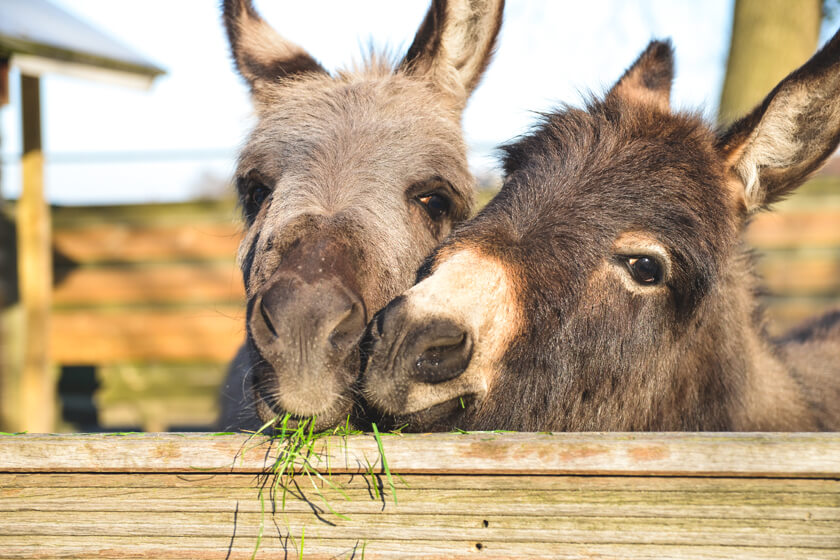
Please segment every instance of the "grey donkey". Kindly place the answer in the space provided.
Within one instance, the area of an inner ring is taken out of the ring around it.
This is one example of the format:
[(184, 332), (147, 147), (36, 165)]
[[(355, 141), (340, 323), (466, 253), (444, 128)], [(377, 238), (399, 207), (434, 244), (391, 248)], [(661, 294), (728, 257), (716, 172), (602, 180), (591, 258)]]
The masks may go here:
[(249, 86), (258, 121), (240, 154), (235, 181), (247, 229), (238, 254), (247, 295), (246, 340), (233, 361), (222, 394), (221, 428), (250, 430), (288, 414), (292, 421), (315, 416), (315, 429), (325, 429), (344, 422), (354, 409), (353, 389), (363, 360), (358, 345), (371, 314), (413, 283), (415, 270), (425, 257), (472, 210), (476, 183), (468, 168), (460, 115), (491, 59), (502, 20), (503, 0), (434, 0), (406, 55), (394, 65), (373, 53), (362, 65), (331, 74), (299, 46), (280, 37), (258, 14), (249, 0), (224, 0), (223, 17), (236, 67)]

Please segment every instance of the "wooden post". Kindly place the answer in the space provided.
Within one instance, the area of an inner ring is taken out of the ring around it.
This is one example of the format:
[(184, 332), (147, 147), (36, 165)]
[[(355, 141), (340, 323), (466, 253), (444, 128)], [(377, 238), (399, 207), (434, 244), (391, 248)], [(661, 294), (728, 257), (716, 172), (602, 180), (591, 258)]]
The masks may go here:
[(44, 165), (41, 140), (40, 78), (21, 74), (21, 92), (23, 143), (22, 169), (23, 187), (17, 210), (18, 238), (18, 263), (20, 294), (24, 320), (24, 357), (20, 387), (20, 429), (32, 432), (49, 432), (55, 428), (55, 376), (50, 364), (49, 349), (49, 316), (51, 304), (52, 273), (50, 216), (44, 193), (43, 169)]
[(0, 57), (0, 107), (6, 106), (9, 102), (9, 76), (10, 66), (8, 58)]

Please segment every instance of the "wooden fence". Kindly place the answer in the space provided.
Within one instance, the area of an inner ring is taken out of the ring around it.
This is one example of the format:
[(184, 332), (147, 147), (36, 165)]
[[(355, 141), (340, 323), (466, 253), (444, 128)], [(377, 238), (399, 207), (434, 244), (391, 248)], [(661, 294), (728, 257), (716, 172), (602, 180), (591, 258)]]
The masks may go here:
[(758, 215), (748, 229), (746, 238), (748, 245), (755, 249), (758, 257), (758, 271), (763, 276), (767, 294), (764, 298), (770, 323), (768, 328), (772, 334), (779, 334), (808, 318), (840, 306), (840, 180), (836, 177), (818, 177), (801, 188), (788, 199), (778, 204), (773, 212)]
[(630, 559), (643, 558), (837, 560), (840, 556), (840, 434), (620, 434), (485, 433), (382, 435), (381, 440), (396, 492), (391, 492), (376, 440), (370, 434), (317, 440), (308, 459), (325, 480), (300, 472), (285, 483), (289, 492), (271, 493), (275, 480), (265, 474), (285, 447), (276, 441), (261, 443), (239, 435), (183, 434), (89, 435), (12, 435), (0, 437), (0, 558), (209, 559), (258, 558), (493, 558)]
[[(57, 207), (52, 209), (54, 277), (49, 355), (56, 366), (76, 366), (94, 368), (99, 388), (94, 396), (99, 425), (113, 429), (128, 428), (161, 431), (177, 426), (209, 426), (216, 418), (218, 390), (228, 363), (244, 338), (244, 298), (241, 277), (234, 260), (241, 232), (237, 211), (233, 202), (193, 202), (189, 203), (94, 207)], [(16, 418), (16, 383), (14, 371), (8, 371), (3, 382), (6, 397), (0, 407), (8, 418)], [(7, 429), (26, 429), (7, 420)]]

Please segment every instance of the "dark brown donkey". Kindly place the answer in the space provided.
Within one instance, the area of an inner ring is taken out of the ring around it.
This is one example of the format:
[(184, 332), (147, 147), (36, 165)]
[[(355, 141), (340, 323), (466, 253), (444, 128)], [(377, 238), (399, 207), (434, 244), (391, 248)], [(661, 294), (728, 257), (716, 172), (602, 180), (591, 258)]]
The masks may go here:
[(694, 113), (671, 112), (669, 101), (673, 64), (670, 43), (654, 41), (603, 99), (589, 102), (585, 110), (566, 108), (549, 115), (531, 133), (505, 149), (506, 182), (500, 193), (476, 218), (453, 233), (421, 269), (421, 282), (386, 307), (371, 324), (373, 348), (363, 386), (369, 403), (413, 429), (622, 430), (840, 430), (840, 310), (774, 341), (766, 336), (756, 295), (758, 282), (741, 235), (751, 215), (796, 189), (835, 149), (840, 138), (840, 37), (835, 36), (826, 47), (774, 89), (758, 108), (726, 130), (716, 133)]
[(236, 180), (247, 229), (238, 253), (247, 293), (247, 340), (235, 360), (226, 383), (221, 424), (231, 427), (254, 427), (254, 408), (263, 423), (287, 412), (297, 417), (317, 416), (317, 429), (342, 423), (353, 405), (350, 390), (361, 369), (358, 343), (370, 315), (414, 282), (414, 271), (433, 247), (449, 233), (452, 224), (470, 215), (475, 187), (467, 163), (460, 122), (462, 111), (490, 59), (501, 22), (503, 0), (435, 0), (405, 57), (394, 67), (373, 55), (361, 67), (331, 75), (301, 48), (277, 35), (259, 16), (249, 0), (225, 0), (224, 21), (236, 66), (250, 87), (258, 121), (239, 158)]

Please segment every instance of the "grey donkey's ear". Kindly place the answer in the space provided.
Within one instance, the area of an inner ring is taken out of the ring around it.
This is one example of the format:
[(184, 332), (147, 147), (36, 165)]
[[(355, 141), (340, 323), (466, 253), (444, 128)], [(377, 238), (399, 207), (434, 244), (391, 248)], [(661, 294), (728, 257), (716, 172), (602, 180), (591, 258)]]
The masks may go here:
[(753, 211), (778, 200), (804, 182), (835, 150), (840, 140), (840, 31), (808, 61), (779, 83), (757, 108), (734, 124), (719, 136), (718, 147), (737, 179), (748, 210)]
[(463, 108), (469, 96), (478, 84), (492, 56), (502, 21), (504, 0), (433, 0), (428, 12), (400, 66), (407, 73), (427, 77), (453, 96), (457, 108)]
[(670, 94), (674, 71), (673, 49), (670, 40), (655, 40), (650, 42), (645, 50), (623, 75), (607, 95), (608, 100), (619, 98), (632, 103), (640, 103), (654, 106), (664, 112), (670, 112)]
[(223, 18), (232, 54), (239, 72), (249, 84), (255, 99), (259, 101), (261, 89), (264, 85), (307, 72), (326, 73), (322, 66), (304, 50), (297, 45), (281, 37), (259, 16), (250, 0), (223, 0)]

